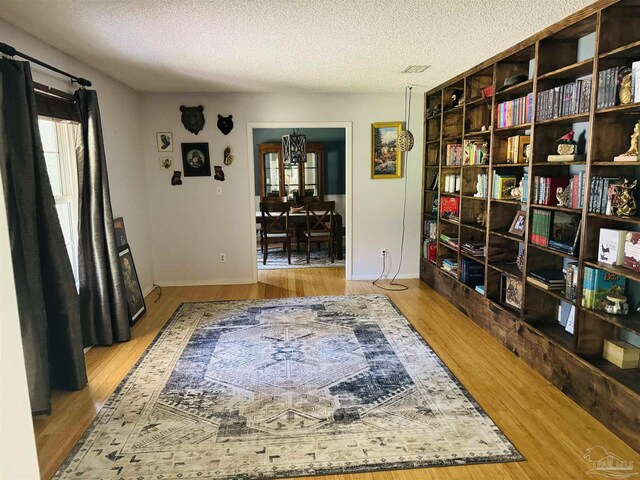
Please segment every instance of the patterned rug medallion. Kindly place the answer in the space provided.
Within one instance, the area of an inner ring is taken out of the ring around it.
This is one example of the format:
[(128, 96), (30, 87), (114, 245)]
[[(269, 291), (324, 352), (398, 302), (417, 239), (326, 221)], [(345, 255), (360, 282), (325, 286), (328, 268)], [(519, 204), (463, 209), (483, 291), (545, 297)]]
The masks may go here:
[(520, 454), (384, 294), (340, 297), (314, 297), (249, 301), (183, 303), (109, 400), (53, 478), (114, 480), (219, 479), (255, 479), (523, 460)]

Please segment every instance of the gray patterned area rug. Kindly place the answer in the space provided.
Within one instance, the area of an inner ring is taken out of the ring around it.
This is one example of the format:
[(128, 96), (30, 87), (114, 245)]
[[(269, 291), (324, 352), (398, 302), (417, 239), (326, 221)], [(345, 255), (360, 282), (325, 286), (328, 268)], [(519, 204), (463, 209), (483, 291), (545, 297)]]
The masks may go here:
[(294, 245), (292, 249), (291, 260), (291, 264), (288, 263), (288, 257), (286, 252), (282, 251), (282, 248), (274, 246), (270, 247), (267, 259), (267, 263), (263, 265), (263, 255), (259, 247), (257, 251), (257, 262), (258, 270), (268, 270), (287, 269), (310, 268), (345, 267), (344, 255), (342, 261), (336, 257), (332, 263), (327, 251), (326, 246), (319, 251), (315, 246), (311, 249), (310, 260), (308, 264), (306, 260), (306, 244), (301, 246), (301, 250), (299, 253)]
[(183, 303), (118, 388), (53, 478), (114, 480), (219, 479), (255, 479), (523, 460), (520, 454), (384, 294), (337, 297), (312, 297), (250, 301)]

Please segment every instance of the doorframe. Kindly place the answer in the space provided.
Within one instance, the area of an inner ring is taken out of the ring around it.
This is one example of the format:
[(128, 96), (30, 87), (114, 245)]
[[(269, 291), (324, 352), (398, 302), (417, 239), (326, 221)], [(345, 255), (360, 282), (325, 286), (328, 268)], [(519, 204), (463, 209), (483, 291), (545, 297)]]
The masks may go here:
[[(352, 231), (353, 227), (352, 216), (353, 201), (352, 197), (353, 189), (353, 165), (352, 122), (328, 122), (247, 122), (247, 138), (249, 165), (250, 221), (252, 239), (256, 236), (255, 171), (255, 163), (253, 139), (253, 129), (262, 128), (340, 128), (345, 130), (345, 184), (346, 202), (345, 221), (346, 227), (345, 276), (347, 280), (351, 280), (352, 276), (353, 254), (353, 246)], [(253, 283), (258, 283), (257, 254), (257, 249), (253, 247), (252, 252), (253, 267), (252, 272)]]

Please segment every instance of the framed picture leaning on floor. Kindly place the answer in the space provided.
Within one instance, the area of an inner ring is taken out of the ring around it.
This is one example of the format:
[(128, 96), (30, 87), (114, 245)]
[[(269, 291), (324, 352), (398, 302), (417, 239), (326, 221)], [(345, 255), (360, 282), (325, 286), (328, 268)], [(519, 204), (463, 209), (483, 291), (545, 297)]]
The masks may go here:
[(119, 258), (121, 269), (125, 290), (125, 294), (128, 308), (130, 325), (132, 325), (146, 312), (146, 307), (143, 294), (140, 286), (139, 281), (129, 246), (119, 251)]

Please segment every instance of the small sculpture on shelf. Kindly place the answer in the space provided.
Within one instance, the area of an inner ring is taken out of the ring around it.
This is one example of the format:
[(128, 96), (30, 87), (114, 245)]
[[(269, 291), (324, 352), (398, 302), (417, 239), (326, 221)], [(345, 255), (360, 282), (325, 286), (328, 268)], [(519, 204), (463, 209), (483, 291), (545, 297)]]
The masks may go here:
[(570, 187), (568, 186), (564, 188), (559, 186), (556, 190), (556, 197), (558, 202), (558, 206), (570, 208)]
[(521, 200), (523, 191), (524, 191), (524, 178), (521, 178), (518, 187), (515, 187), (511, 189), (510, 194), (511, 198), (517, 200)]
[(518, 269), (518, 270), (522, 272), (524, 267), (524, 250), (520, 250), (517, 256), (516, 261), (516, 265)]
[(487, 212), (488, 211), (484, 210), (477, 216), (476, 221), (476, 223), (480, 224), (482, 227), (486, 227), (487, 221)]
[(462, 89), (453, 89), (451, 97), (450, 108), (453, 108), (463, 104), (464, 102), (464, 93)]
[(633, 99), (632, 90), (632, 69), (628, 67), (622, 67), (618, 73), (618, 80), (619, 86), (618, 95), (620, 102), (622, 105), (631, 103)]
[(629, 312), (629, 307), (626, 296), (619, 294), (615, 293), (611, 293), (606, 296), (605, 312), (616, 315), (627, 315)]
[(483, 186), (484, 181), (484, 177), (482, 173), (478, 174), (477, 175), (476, 192), (474, 195), (475, 197), (484, 198), (485, 196)]
[(624, 153), (615, 157), (613, 161), (638, 161), (640, 156), (639, 152), (640, 128), (640, 121), (635, 124), (634, 129), (630, 138), (630, 146), (628, 150)]
[(618, 187), (620, 193), (617, 204), (616, 215), (626, 217), (635, 215), (637, 208), (635, 197), (635, 189), (637, 185), (637, 179), (631, 183), (625, 177), (623, 184)]
[(560, 155), (571, 155), (575, 153), (576, 147), (576, 143), (573, 139), (575, 132), (572, 130), (556, 140), (557, 148), (557, 153)]

